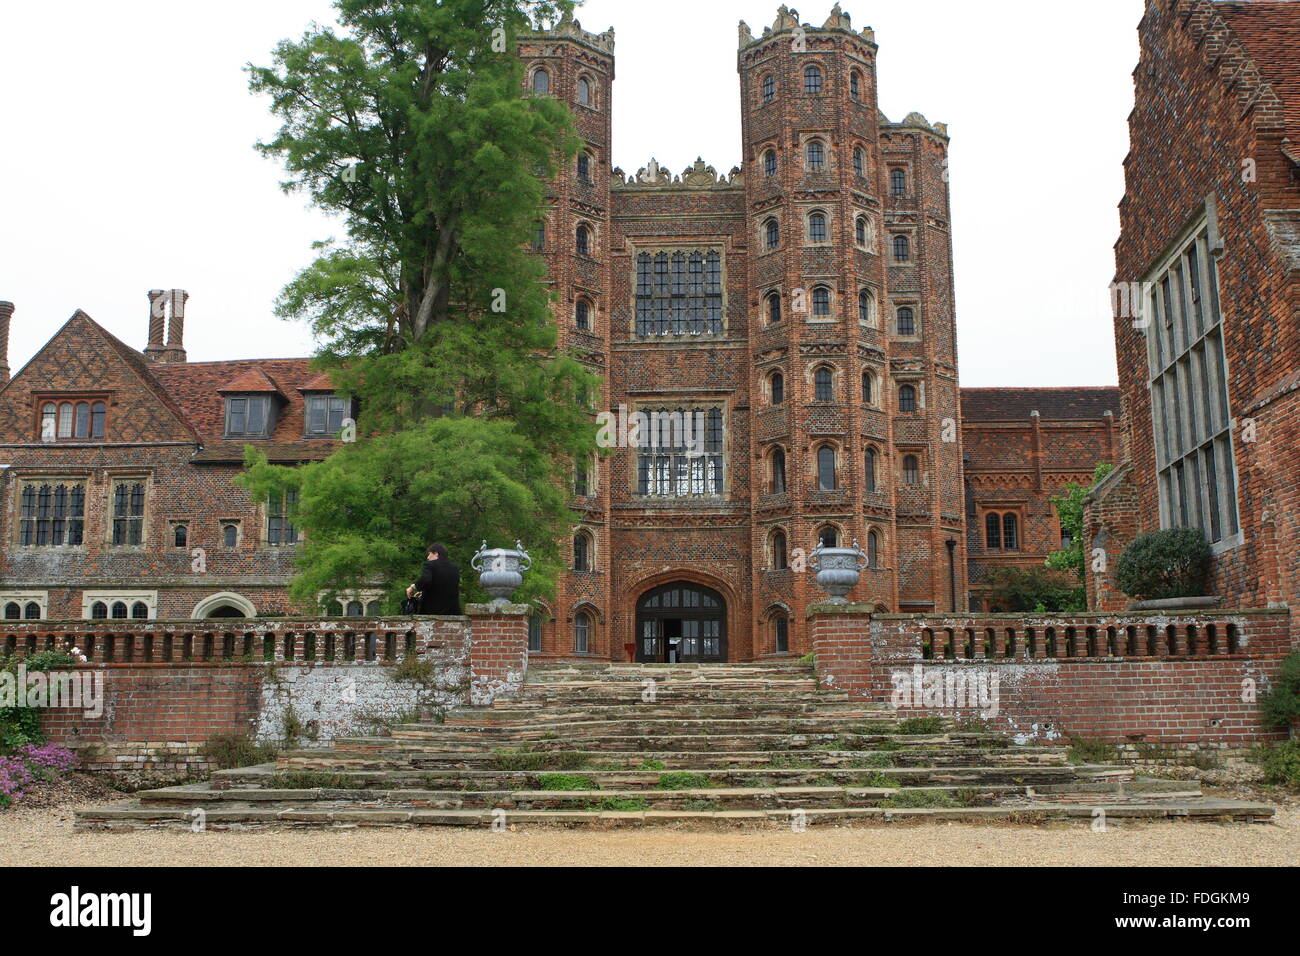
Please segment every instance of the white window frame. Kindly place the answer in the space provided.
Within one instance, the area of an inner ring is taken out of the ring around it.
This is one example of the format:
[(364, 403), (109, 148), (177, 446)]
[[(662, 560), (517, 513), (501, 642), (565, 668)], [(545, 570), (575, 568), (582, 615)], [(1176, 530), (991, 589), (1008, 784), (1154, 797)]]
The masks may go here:
[[(0, 596), (0, 615), (2, 615), (4, 606), (9, 603), (17, 603), (21, 610), (25, 610), (26, 605), (30, 603), (37, 603), (42, 611), (38, 620), (48, 620), (48, 591), (1, 591)], [(18, 622), (31, 620), (24, 617), (19, 617)]]
[[(157, 620), (158, 591), (103, 590), (87, 590), (82, 592), (82, 619), (91, 620), (91, 607), (98, 602), (103, 602), (111, 611), (112, 603), (121, 602), (126, 604), (129, 612), (135, 603), (144, 602), (149, 610), (147, 620)], [(130, 617), (128, 612), (128, 621), (141, 619)]]

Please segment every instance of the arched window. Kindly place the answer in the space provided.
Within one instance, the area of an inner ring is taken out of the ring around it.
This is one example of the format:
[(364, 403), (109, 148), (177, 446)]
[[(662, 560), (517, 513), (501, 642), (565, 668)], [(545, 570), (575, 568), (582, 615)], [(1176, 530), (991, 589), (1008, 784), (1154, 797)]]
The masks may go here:
[(905, 484), (914, 486), (920, 484), (920, 477), (919, 460), (917, 456), (913, 455), (906, 455), (903, 461), (903, 476)]
[(826, 151), (825, 144), (820, 140), (815, 139), (808, 142), (806, 149), (807, 164), (809, 169), (815, 171), (824, 169), (826, 165)]
[(762, 100), (764, 104), (772, 102), (775, 96), (775, 79), (773, 74), (768, 74), (762, 78)]
[(108, 619), (108, 610), (107, 605), (103, 602), (97, 601), (92, 604), (91, 611), (91, 618), (97, 620)]
[(544, 69), (539, 69), (534, 72), (532, 86), (534, 92), (540, 94), (549, 94), (550, 90), (550, 76), (548, 71)]
[(833, 526), (825, 526), (819, 533), (819, 543), (822, 548), (835, 548), (839, 546), (839, 534), (838, 529)]
[(814, 243), (824, 243), (828, 241), (828, 233), (827, 218), (825, 214), (820, 212), (814, 212), (808, 218), (809, 236), (809, 240)]
[(379, 617), (382, 613), (382, 605), (380, 601), (372, 601), (366, 605), (366, 615), (372, 617)]
[(783, 494), (787, 491), (786, 476), (786, 461), (784, 451), (778, 447), (771, 455), (771, 494)]
[(867, 534), (867, 547), (866, 551), (867, 559), (867, 567), (873, 569), (879, 569), (879, 536), (877, 532), (873, 530)]
[(890, 186), (891, 194), (896, 197), (906, 196), (907, 191), (907, 181), (906, 172), (900, 168), (893, 168), (890, 173)]
[(117, 601), (112, 604), (111, 611), (111, 618), (117, 620), (123, 620), (128, 619), (128, 608), (125, 602)]
[(820, 317), (826, 317), (831, 315), (831, 296), (830, 289), (825, 286), (817, 286), (813, 292), (813, 315)]
[(24, 618), (28, 620), (35, 620), (41, 618), (42, 611), (40, 605), (35, 602), (28, 602), (24, 608)]
[(577, 174), (579, 179), (586, 183), (591, 183), (591, 159), (590, 154), (584, 151), (579, 153), (577, 159)]
[(834, 376), (830, 368), (823, 366), (817, 369), (814, 374), (815, 401), (832, 401), (834, 397)]
[(225, 525), (222, 532), (224, 547), (233, 548), (237, 546), (238, 542), (238, 527), (235, 525)]
[(585, 612), (581, 612), (574, 617), (574, 642), (575, 652), (584, 654), (590, 652), (591, 625), (591, 617)]
[(79, 439), (90, 438), (90, 404), (83, 402), (76, 404), (74, 436)]
[(874, 374), (869, 370), (863, 370), (861, 378), (861, 386), (862, 402), (869, 405), (874, 404)]
[(147, 604), (143, 602), (134, 602), (131, 609), (131, 617), (134, 619), (148, 619), (149, 613)]
[(875, 306), (874, 297), (870, 290), (860, 290), (858, 300), (859, 320), (862, 325), (874, 325), (875, 317)]
[(996, 513), (988, 513), (985, 520), (986, 526), (986, 548), (992, 550), (997, 549), (1001, 549), (1001, 516)]
[(858, 216), (855, 221), (855, 241), (858, 246), (865, 247), (869, 244), (869, 224), (866, 216)]
[(590, 80), (585, 77), (579, 77), (577, 84), (577, 101), (579, 105), (590, 106), (592, 101), (592, 85)]
[(789, 625), (788, 616), (781, 611), (773, 615), (772, 620), (774, 647), (776, 653), (789, 653)]
[(765, 224), (765, 245), (767, 250), (773, 250), (779, 247), (780, 239), (780, 229), (778, 221), (774, 218), (769, 218)]
[(1016, 514), (1009, 513), (1003, 516), (1003, 545), (1005, 550), (1018, 550), (1018, 518)]
[(853, 165), (854, 173), (859, 177), (865, 177), (865, 151), (860, 147), (855, 147), (853, 151)]
[(585, 225), (579, 225), (576, 234), (576, 250), (579, 255), (590, 255), (591, 247), (591, 231), (589, 227)]
[(786, 534), (782, 531), (778, 530), (772, 533), (771, 544), (771, 566), (773, 570), (786, 570), (788, 566), (788, 554)]
[(815, 65), (810, 65), (804, 70), (805, 92), (810, 95), (818, 95), (822, 93), (823, 87), (823, 75), (821, 69)]
[(579, 299), (576, 305), (575, 321), (578, 329), (585, 331), (590, 331), (591, 327), (591, 322), (590, 313), (591, 307), (589, 302), (584, 299)]
[(899, 389), (899, 411), (905, 413), (911, 413), (917, 411), (917, 392), (915, 387), (911, 385), (902, 385)]
[(901, 336), (912, 336), (916, 335), (915, 311), (910, 307), (901, 307), (897, 313), (897, 334)]
[(878, 491), (877, 469), (878, 453), (874, 447), (868, 447), (865, 452), (865, 488), (868, 493), (874, 493)]
[(573, 540), (573, 571), (578, 572), (588, 572), (591, 568), (590, 539), (586, 532), (576, 534)]
[(850, 91), (851, 97), (855, 100), (859, 99), (861, 94), (861, 75), (855, 70), (850, 73)]
[(188, 545), (188, 527), (183, 524), (177, 524), (174, 529), (174, 547), (179, 548), (186, 548)]
[(764, 171), (766, 176), (770, 178), (776, 175), (778, 167), (778, 160), (775, 150), (768, 149), (764, 154)]
[(534, 250), (539, 251), (544, 249), (546, 241), (546, 225), (544, 221), (536, 221), (533, 226), (532, 239), (532, 245)]
[(835, 449), (830, 446), (823, 446), (818, 449), (817, 457), (818, 469), (818, 488), (822, 491), (832, 491), (837, 489), (836, 462)]
[(910, 242), (907, 236), (903, 235), (896, 235), (893, 240), (893, 251), (895, 261), (902, 262), (910, 261)]
[(767, 297), (768, 315), (768, 320), (769, 324), (776, 324), (780, 322), (782, 318), (782, 311), (781, 296), (777, 293), (772, 293)]
[(782, 373), (778, 372), (774, 372), (771, 377), (769, 382), (771, 404), (776, 405), (782, 404), (784, 400), (784, 379)]
[(5, 604), (4, 613), (4, 619), (9, 620), (17, 620), (21, 619), (21, 608), (19, 604), (15, 602), (9, 602)]

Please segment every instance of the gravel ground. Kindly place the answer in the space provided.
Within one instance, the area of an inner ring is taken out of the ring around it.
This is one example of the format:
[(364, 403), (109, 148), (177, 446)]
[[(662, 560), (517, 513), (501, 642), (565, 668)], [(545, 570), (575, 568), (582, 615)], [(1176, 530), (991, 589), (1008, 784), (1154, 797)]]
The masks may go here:
[(113, 866), (318, 866), (341, 865), (417, 866), (640, 865), (810, 865), (920, 866), (943, 865), (1294, 866), (1300, 858), (1300, 809), (1281, 807), (1274, 824), (1133, 824), (1096, 834), (1086, 826), (930, 825), (811, 829), (801, 835), (779, 830), (722, 832), (671, 830), (574, 831), (540, 828), (501, 833), (442, 829), (400, 830), (360, 830), (193, 834), (181, 832), (75, 833), (72, 827), (72, 806), (57, 808), (24, 807), (0, 813), (0, 866), (100, 865)]

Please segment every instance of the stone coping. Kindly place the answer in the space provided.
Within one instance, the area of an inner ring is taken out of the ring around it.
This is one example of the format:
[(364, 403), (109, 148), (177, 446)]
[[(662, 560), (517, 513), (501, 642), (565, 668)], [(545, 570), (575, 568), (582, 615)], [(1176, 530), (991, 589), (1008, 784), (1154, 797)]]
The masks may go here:
[(807, 609), (806, 618), (822, 616), (870, 616), (872, 620), (894, 622), (925, 622), (1012, 621), (1018, 622), (1059, 621), (1065, 622), (1081, 620), (1112, 621), (1123, 619), (1160, 619), (1174, 617), (1216, 618), (1286, 616), (1290, 614), (1290, 608), (1231, 609), (1227, 608), (1193, 608), (1130, 610), (1111, 612), (1059, 612), (977, 613), (908, 614), (876, 613), (874, 604), (857, 603), (841, 604), (813, 604)]

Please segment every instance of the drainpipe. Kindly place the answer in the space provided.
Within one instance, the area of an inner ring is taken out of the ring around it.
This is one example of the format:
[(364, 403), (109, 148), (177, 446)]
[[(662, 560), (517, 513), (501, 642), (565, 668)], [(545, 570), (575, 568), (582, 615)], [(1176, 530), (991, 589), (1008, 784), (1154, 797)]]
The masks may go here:
[(954, 539), (949, 538), (946, 542), (948, 553), (950, 585), (950, 609), (955, 615), (957, 608), (955, 562), (955, 550), (958, 542)]

